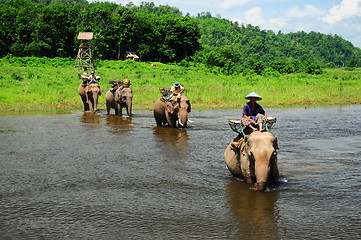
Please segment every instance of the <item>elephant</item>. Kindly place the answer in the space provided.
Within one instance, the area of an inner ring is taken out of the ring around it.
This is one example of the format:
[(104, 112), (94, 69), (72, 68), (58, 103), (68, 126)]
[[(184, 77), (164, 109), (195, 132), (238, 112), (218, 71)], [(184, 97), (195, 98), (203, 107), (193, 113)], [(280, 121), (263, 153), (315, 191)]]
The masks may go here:
[(187, 122), (189, 121), (188, 117), (188, 113), (191, 112), (191, 105), (189, 100), (186, 96), (182, 95), (174, 100), (168, 100), (163, 97), (157, 99), (154, 105), (154, 115), (157, 126), (167, 125), (167, 123), (169, 127), (177, 127), (177, 120), (178, 122), (178, 127), (183, 128), (187, 128)]
[(95, 112), (97, 111), (98, 99), (98, 98), (101, 94), (101, 92), (100, 87), (98, 83), (87, 84), (81, 83), (78, 88), (78, 92), (82, 100), (84, 107), (84, 111), (88, 111)]
[(132, 99), (133, 97), (131, 88), (125, 87), (123, 88), (119, 88), (115, 91), (114, 95), (115, 107), (115, 113), (121, 116), (122, 116), (122, 109), (125, 108), (126, 108), (127, 114), (128, 116), (132, 116)]
[(115, 91), (114, 91), (111, 89), (106, 92), (105, 100), (106, 98), (106, 111), (108, 116), (110, 113), (110, 108), (115, 109), (115, 115), (118, 115), (118, 108), (116, 107), (115, 98)]
[(109, 113), (111, 108), (115, 109), (115, 115), (119, 115), (122, 116), (122, 108), (126, 108), (128, 116), (132, 116), (132, 90), (129, 88), (119, 88), (115, 91), (111, 89), (107, 91), (106, 96), (106, 107), (107, 115), (111, 114)]
[(231, 147), (231, 142), (227, 147), (224, 153), (225, 161), (229, 171), (231, 172), (233, 176), (243, 178), (247, 183), (251, 184), (253, 189), (259, 191), (263, 191), (272, 183), (278, 180), (279, 176), (279, 172), (277, 164), (277, 152), (278, 148), (277, 137), (270, 132), (264, 132), (256, 131), (249, 134), (239, 150), (238, 148), (235, 149)]

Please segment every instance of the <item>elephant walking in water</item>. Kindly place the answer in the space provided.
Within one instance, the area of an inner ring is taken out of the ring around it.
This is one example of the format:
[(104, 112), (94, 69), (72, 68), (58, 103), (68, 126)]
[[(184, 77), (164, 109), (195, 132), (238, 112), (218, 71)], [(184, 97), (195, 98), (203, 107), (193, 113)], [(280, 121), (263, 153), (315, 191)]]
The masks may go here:
[(224, 153), (225, 162), (230, 172), (236, 177), (240, 177), (253, 186), (254, 190), (263, 191), (271, 183), (279, 179), (279, 172), (277, 164), (277, 155), (278, 145), (276, 136), (269, 132), (263, 132), (255, 131), (250, 134), (240, 148), (233, 149), (230, 143)]
[(84, 111), (88, 111), (95, 112), (97, 111), (98, 99), (98, 98), (101, 94), (101, 92), (100, 87), (98, 83), (87, 84), (81, 83), (78, 88), (78, 92), (82, 100), (84, 107)]
[(176, 127), (178, 122), (178, 126), (182, 128), (187, 127), (188, 118), (188, 114), (191, 110), (191, 105), (189, 100), (186, 96), (182, 95), (181, 96), (172, 101), (162, 97), (156, 100), (154, 107), (154, 115), (157, 126), (167, 125), (171, 127)]
[(115, 92), (110, 90), (107, 91), (106, 96), (106, 109), (108, 116), (111, 108), (115, 109), (115, 115), (119, 115), (122, 116), (122, 109), (125, 108), (128, 116), (132, 116), (132, 92), (131, 88), (125, 87), (127, 88), (118, 88)]

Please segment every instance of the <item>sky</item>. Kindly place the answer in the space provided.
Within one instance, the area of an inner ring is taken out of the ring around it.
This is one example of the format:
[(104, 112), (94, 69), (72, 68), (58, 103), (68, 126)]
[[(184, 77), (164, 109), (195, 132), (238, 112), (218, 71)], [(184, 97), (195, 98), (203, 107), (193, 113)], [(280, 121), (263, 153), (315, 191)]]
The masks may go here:
[(240, 24), (250, 24), (254, 26), (259, 26), (261, 30), (271, 30), (276, 33), (280, 32), (285, 33), (303, 31), (308, 33), (312, 31), (327, 34), (336, 34), (344, 39), (349, 41), (355, 46), (361, 48), (361, 0), (108, 0), (111, 2), (119, 4), (123, 6), (131, 2), (137, 6), (142, 2), (153, 2), (156, 6), (161, 5), (167, 5), (178, 8), (185, 16), (188, 12), (191, 16), (195, 16), (199, 13), (206, 12), (210, 12), (213, 17), (221, 17), (232, 21), (236, 21)]

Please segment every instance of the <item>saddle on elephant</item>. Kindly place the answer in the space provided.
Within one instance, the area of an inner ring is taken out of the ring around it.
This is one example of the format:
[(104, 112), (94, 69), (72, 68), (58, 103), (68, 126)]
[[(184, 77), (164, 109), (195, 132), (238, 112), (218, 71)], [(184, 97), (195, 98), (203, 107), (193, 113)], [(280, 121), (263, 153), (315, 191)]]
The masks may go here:
[(170, 97), (171, 93), (170, 88), (168, 88), (160, 87), (159, 90), (161, 93), (162, 95), (163, 96), (161, 97), (166, 99)]
[(122, 90), (124, 88), (130, 88), (131, 83), (132, 84), (129, 78), (125, 77), (124, 80), (120, 81), (116, 80), (110, 80), (110, 83), (114, 84), (113, 85), (110, 89), (111, 93), (112, 91), (114, 94), (117, 89), (121, 89)]
[(110, 80), (110, 83), (113, 84), (112, 86), (109, 90), (114, 94), (117, 89), (122, 87), (123, 85), (123, 81), (114, 80)]
[[(231, 148), (233, 148), (233, 150), (238, 149), (240, 149), (242, 145), (250, 134), (251, 134), (254, 130), (242, 124), (242, 121), (239, 119), (232, 119), (230, 120), (229, 121), (229, 125), (232, 130), (237, 133), (238, 133), (238, 136), (233, 140), (231, 144)], [(263, 126), (264, 132), (268, 132), (273, 128), (277, 121), (277, 118), (273, 117), (268, 117), (268, 121), (263, 121)]]
[(185, 96), (181, 94), (183, 93), (182, 92), (176, 93), (173, 90), (172, 92), (172, 88), (167, 88), (161, 87), (159, 89), (162, 95), (162, 97), (161, 95), (162, 101), (176, 102), (179, 101), (182, 96)]

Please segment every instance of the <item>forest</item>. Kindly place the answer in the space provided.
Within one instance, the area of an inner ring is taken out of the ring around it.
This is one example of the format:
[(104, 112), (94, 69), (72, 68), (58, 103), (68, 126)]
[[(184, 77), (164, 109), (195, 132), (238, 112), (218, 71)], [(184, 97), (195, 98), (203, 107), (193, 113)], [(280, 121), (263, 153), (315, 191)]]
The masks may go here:
[(95, 38), (92, 42), (95, 58), (101, 60), (123, 60), (126, 51), (136, 51), (141, 57), (141, 61), (148, 61), (178, 64), (184, 66), (200, 65), (209, 69), (212, 73), (230, 75), (250, 72), (262, 75), (274, 75), (288, 73), (303, 72), (313, 74), (322, 74), (321, 67), (361, 67), (361, 50), (339, 36), (314, 32), (278, 33), (268, 30), (262, 30), (256, 26), (234, 23), (219, 16), (215, 17), (207, 12), (199, 13), (195, 16), (184, 15), (179, 9), (166, 5), (157, 6), (152, 2), (142, 2), (138, 7), (131, 2), (124, 6), (108, 2), (98, 2), (90, 3), (85, 0), (0, 0), (0, 58), (8, 56), (22, 57), (75, 58), (80, 43), (77, 39), (78, 32), (94, 32)]

